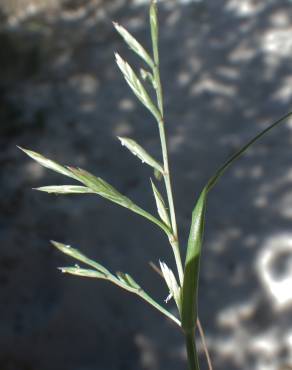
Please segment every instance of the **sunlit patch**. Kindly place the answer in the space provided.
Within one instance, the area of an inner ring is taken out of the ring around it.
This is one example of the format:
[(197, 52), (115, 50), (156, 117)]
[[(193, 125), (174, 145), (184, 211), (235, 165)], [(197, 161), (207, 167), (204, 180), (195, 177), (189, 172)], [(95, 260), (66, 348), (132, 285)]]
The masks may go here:
[[(214, 240), (210, 246), (210, 247), (214, 253), (219, 254), (225, 251), (226, 250), (226, 246), (230, 243), (235, 241), (236, 240), (241, 237), (241, 230), (235, 226), (231, 227), (231, 226), (223, 232), (217, 235), (216, 240)], [(214, 268), (213, 271), (206, 271), (206, 272), (209, 277), (212, 277), (214, 272), (216, 275), (216, 271)]]
[(177, 150), (182, 147), (184, 142), (185, 136), (183, 135), (184, 134), (179, 132), (175, 135), (170, 137), (169, 140), (169, 148), (170, 152), (176, 151)]
[(290, 117), (287, 121), (287, 126), (291, 131), (292, 127), (292, 118)]
[(276, 54), (277, 58), (284, 57), (290, 57), (292, 49), (291, 26), (283, 29), (272, 29), (265, 33), (262, 39), (261, 46), (263, 51), (266, 52)]
[[(288, 359), (287, 364), (292, 363), (292, 331), (290, 328), (290, 332), (289, 330), (284, 337), (284, 341), (288, 352), (287, 361)], [(289, 370), (288, 366), (287, 368), (282, 369), (284, 370)]]
[(258, 165), (252, 165), (254, 166), (250, 166), (250, 168), (238, 168), (234, 170), (234, 174), (236, 178), (240, 179), (243, 178), (248, 179), (246, 178), (253, 179), (253, 180), (260, 179), (263, 175), (263, 170), (262, 166)]
[[(283, 61), (287, 60), (291, 57), (292, 49), (292, 41), (291, 37), (292, 27), (275, 27), (269, 29), (264, 33), (261, 36), (258, 41), (259, 50), (262, 51), (263, 59), (267, 67), (264, 71), (264, 75), (263, 75), (266, 80), (272, 80), (274, 77), (277, 70)], [(287, 95), (287, 90), (284, 86), (284, 90), (280, 90), (282, 95)]]
[(277, 341), (276, 336), (273, 330), (272, 329), (270, 333), (265, 333), (261, 336), (258, 336), (253, 339), (252, 340), (252, 346), (253, 350), (256, 354), (261, 353), (266, 355), (267, 354), (271, 356), (275, 356), (278, 348), (278, 344)]
[(219, 66), (216, 71), (218, 75), (229, 80), (235, 80), (239, 78), (240, 77), (240, 73), (238, 69), (230, 67), (223, 66)]
[(127, 136), (131, 134), (133, 130), (131, 126), (128, 122), (122, 121), (118, 123), (114, 129), (114, 135), (117, 136)]
[(123, 111), (133, 111), (135, 108), (135, 102), (134, 104), (133, 100), (126, 98), (122, 99), (121, 99), (119, 103), (119, 109), (121, 109)]
[(253, 46), (252, 48), (246, 40), (245, 39), (244, 41), (238, 43), (236, 47), (231, 51), (229, 58), (230, 62), (234, 63), (241, 62), (247, 62), (251, 60), (256, 56), (257, 50), (255, 50)]
[(8, 16), (7, 23), (11, 27), (18, 26), (20, 22), (44, 10), (48, 10), (56, 8), (59, 6), (60, 1), (56, 0), (50, 0), (42, 1), (38, 0), (22, 1), (15, 1), (9, 0), (11, 1), (2, 1), (1, 8), (4, 14)]
[(260, 2), (256, 2), (252, 0), (240, 0), (242, 1), (234, 0), (230, 0), (227, 4), (225, 9), (231, 12), (237, 16), (248, 16), (253, 15), (261, 10), (265, 4)]
[(288, 12), (287, 12), (283, 9), (284, 10), (276, 11), (272, 12), (271, 17), (270, 15), (270, 20), (273, 26), (278, 27), (284, 27), (289, 25), (290, 23), (290, 17)]
[(258, 208), (264, 208), (268, 206), (268, 197), (265, 195), (261, 194), (257, 196), (253, 203), (254, 203), (254, 206)]
[(290, 191), (287, 192), (287, 193), (282, 196), (278, 205), (278, 211), (281, 215), (281, 216), (286, 218), (290, 220), (292, 219), (292, 192)]
[(89, 10), (85, 7), (80, 7), (77, 9), (67, 10), (64, 12), (62, 12), (62, 19), (68, 21), (73, 21), (71, 20), (77, 21), (75, 20), (81, 19), (85, 17), (88, 11)]
[(292, 304), (292, 234), (281, 234), (270, 237), (265, 244), (257, 259), (256, 267), (261, 281), (268, 295), (271, 299), (272, 303), (276, 309), (283, 309)]
[(196, 82), (197, 83), (193, 85), (191, 89), (191, 94), (194, 95), (199, 95), (205, 92), (208, 92), (216, 94), (220, 94), (224, 96), (228, 96), (231, 97), (235, 95), (236, 93), (236, 87), (232, 85), (229, 85), (220, 81), (215, 79), (215, 78), (208, 74), (203, 74), (200, 79), (200, 80)]
[(84, 95), (90, 95), (95, 94), (99, 86), (99, 83), (95, 76), (94, 76), (90, 74), (77, 74), (79, 75), (74, 75), (70, 80), (69, 82), (72, 87), (78, 89), (78, 92)]
[(282, 345), (281, 340), (279, 340), (278, 335), (277, 329), (273, 328), (257, 336), (250, 339), (249, 352), (257, 357), (260, 355), (261, 359), (256, 365), (256, 370), (272, 370), (277, 369), (279, 352)]
[(274, 93), (272, 98), (279, 101), (288, 103), (291, 100), (292, 96), (292, 76), (289, 76), (283, 80), (279, 88)]
[(183, 71), (179, 73), (178, 76), (177, 81), (178, 79), (178, 84), (181, 86), (185, 86), (190, 82), (192, 78), (192, 74), (185, 71)]
[(156, 350), (152, 342), (146, 336), (142, 334), (138, 334), (135, 338), (135, 342), (140, 351), (140, 360), (141, 364), (144, 369), (157, 369), (159, 366)]
[(26, 172), (29, 174), (30, 179), (32, 179), (36, 180), (41, 179), (44, 175), (45, 171), (44, 167), (40, 166), (38, 163), (34, 162), (28, 162), (25, 167)]
[(221, 327), (228, 328), (237, 328), (239, 325), (241, 321), (246, 320), (251, 318), (254, 312), (256, 304), (254, 301), (245, 301), (227, 308), (220, 312), (217, 318), (217, 322)]

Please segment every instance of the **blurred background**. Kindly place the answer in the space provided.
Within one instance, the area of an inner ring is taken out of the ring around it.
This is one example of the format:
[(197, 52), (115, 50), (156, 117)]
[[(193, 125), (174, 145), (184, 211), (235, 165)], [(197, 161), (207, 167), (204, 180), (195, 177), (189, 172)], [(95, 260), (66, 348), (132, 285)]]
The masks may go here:
[[(126, 0), (0, 0), (0, 133), (0, 370), (175, 370), (187, 368), (182, 336), (170, 322), (138, 299), (106, 283), (61, 275), (56, 267), (73, 263), (50, 246), (49, 239), (71, 244), (114, 271), (127, 271), (149, 292), (162, 303), (168, 293), (162, 280), (149, 266), (149, 261), (163, 260), (173, 267), (171, 251), (163, 234), (147, 221), (99, 198), (88, 196), (52, 196), (31, 191), (32, 187), (69, 183), (65, 178), (42, 168), (16, 149), (16, 144), (32, 149), (60, 162), (82, 167), (104, 178), (140, 205), (153, 212), (155, 208), (149, 184), (151, 171), (119, 145), (116, 135), (132, 137), (159, 159), (160, 153), (157, 129), (150, 114), (141, 107), (128, 89), (115, 64), (113, 54), (118, 51), (135, 66), (140, 66), (111, 25), (112, 19), (122, 24), (149, 48), (148, 1)], [(162, 79), (164, 87), (169, 147), (179, 226), (183, 249), (188, 235), (192, 208), (199, 191), (219, 164), (264, 127), (292, 108), (292, 2), (283, 0), (212, 0), (192, 1), (166, 0), (160, 2)], [(210, 196), (200, 282), (200, 314), (215, 370), (289, 370), (292, 364), (292, 125), (291, 119), (275, 130), (248, 152), (224, 177)], [(207, 369), (201, 345), (199, 345), (202, 370)]]

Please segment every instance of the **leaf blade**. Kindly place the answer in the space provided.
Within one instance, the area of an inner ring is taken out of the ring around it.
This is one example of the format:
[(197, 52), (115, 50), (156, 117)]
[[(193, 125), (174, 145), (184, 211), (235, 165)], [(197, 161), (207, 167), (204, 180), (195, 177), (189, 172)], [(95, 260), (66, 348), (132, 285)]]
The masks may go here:
[(142, 162), (147, 164), (151, 167), (162, 173), (163, 173), (163, 169), (162, 164), (161, 164), (153, 158), (150, 154), (146, 152), (144, 148), (140, 146), (137, 142), (132, 139), (125, 137), (118, 137), (118, 138), (121, 142), (122, 146), (125, 146), (131, 153), (139, 158)]
[(168, 236), (170, 232), (169, 227), (148, 212), (143, 209), (137, 205), (130, 199), (122, 194), (112, 186), (102, 179), (94, 176), (94, 175), (84, 170), (70, 167), (70, 171), (74, 174), (75, 178), (97, 194), (106, 199), (113, 202), (138, 214), (142, 216), (158, 226), (159, 226)]
[(68, 177), (75, 178), (74, 174), (73, 174), (66, 168), (62, 166), (56, 162), (49, 159), (38, 153), (31, 150), (25, 149), (19, 146), (18, 147), (18, 148), (31, 158), (37, 162), (42, 166), (49, 169), (53, 170), (55, 172), (60, 173)]
[(111, 272), (95, 261), (88, 258), (76, 249), (71, 247), (55, 241), (51, 241), (52, 244), (63, 253), (95, 268), (97, 270), (85, 269), (78, 266), (78, 265), (66, 267), (62, 267), (58, 268), (64, 273), (74, 275), (91, 278), (96, 278), (106, 280), (129, 292), (137, 295), (170, 319), (180, 326), (180, 321), (172, 314), (147, 294), (133, 278), (129, 274), (121, 273), (117, 273), (118, 277), (114, 276)]
[(111, 273), (103, 266), (97, 262), (89, 258), (78, 250), (78, 249), (73, 248), (69, 245), (66, 245), (62, 243), (55, 241), (52, 240), (51, 243), (53, 246), (66, 255), (75, 259), (81, 262), (94, 268), (105, 275), (111, 275)]
[(191, 330), (195, 327), (197, 316), (198, 289), (199, 273), (199, 269), (201, 250), (203, 239), (205, 216), (205, 212), (207, 196), (207, 190), (205, 186), (197, 202), (192, 215), (191, 229), (190, 232), (187, 247), (187, 253), (185, 263), (184, 277), (182, 291), (182, 306), (181, 312), (182, 328), (187, 331)]
[(169, 215), (166, 208), (165, 203), (161, 194), (160, 193), (152, 180), (153, 179), (150, 179), (153, 192), (156, 204), (158, 213), (162, 221), (170, 228), (171, 228), (171, 224), (170, 220)]
[(36, 188), (35, 189), (35, 190), (43, 192), (58, 194), (94, 194), (94, 192), (90, 189), (86, 187), (82, 186), (66, 185), (62, 185), (64, 186), (47, 186)]
[(267, 133), (281, 123), (286, 120), (291, 116), (292, 116), (292, 112), (290, 112), (283, 116), (279, 119), (274, 122), (265, 129), (260, 132), (254, 137), (244, 145), (236, 152), (221, 166), (219, 168), (216, 172), (214, 176), (212, 176), (208, 183), (208, 191), (210, 191), (216, 184), (221, 177), (233, 162), (240, 158), (246, 151), (247, 149), (255, 143)]
[(158, 67), (159, 63), (159, 58), (158, 43), (159, 25), (158, 20), (158, 16), (157, 1), (155, 0), (151, 0), (149, 15), (150, 24), (151, 32), (151, 36), (153, 48), (154, 58), (155, 63)]
[(149, 54), (142, 45), (138, 42), (136, 38), (131, 35), (124, 27), (115, 22), (113, 22), (113, 24), (118, 33), (119, 33), (130, 48), (131, 49), (143, 60), (148, 64), (150, 68), (153, 68), (154, 64), (152, 59)]
[(117, 64), (123, 75), (126, 81), (133, 92), (143, 105), (150, 111), (157, 121), (161, 120), (161, 116), (157, 108), (151, 99), (149, 95), (139, 79), (134, 71), (130, 65), (124, 60), (121, 57), (117, 52), (115, 55)]
[[(104, 180), (86, 171), (79, 168), (65, 167), (45, 157), (38, 153), (19, 147), (23, 152), (44, 167), (72, 178), (80, 182), (92, 191), (92, 192), (101, 196), (142, 216), (158, 226), (169, 236), (170, 231), (169, 228), (163, 223), (155, 217), (135, 204), (128, 198), (120, 193), (112, 186)], [(57, 190), (57, 186), (51, 187), (43, 187), (36, 189), (42, 191), (49, 191)], [(75, 190), (77, 189), (81, 192), (86, 191), (80, 187), (76, 187)], [(63, 188), (61, 187), (58, 190)]]
[(94, 278), (103, 279), (107, 279), (107, 277), (103, 274), (95, 270), (81, 268), (77, 266), (71, 266), (67, 267), (63, 267), (57, 268), (63, 273), (67, 273), (67, 274), (79, 276), (83, 277)]
[(201, 193), (193, 211), (191, 227), (188, 243), (182, 292), (182, 327), (186, 332), (194, 329), (197, 316), (198, 291), (200, 261), (204, 230), (206, 204), (208, 195), (231, 164), (241, 157), (247, 149), (267, 133), (279, 124), (284, 121), (292, 115), (292, 112), (289, 112), (260, 132), (243, 146), (225, 162), (219, 168), (206, 184)]

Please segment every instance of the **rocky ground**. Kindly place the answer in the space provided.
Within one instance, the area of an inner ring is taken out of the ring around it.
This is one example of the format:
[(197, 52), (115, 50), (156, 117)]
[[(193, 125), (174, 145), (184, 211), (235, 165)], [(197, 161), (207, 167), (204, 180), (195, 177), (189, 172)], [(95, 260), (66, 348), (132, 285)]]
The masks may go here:
[[(116, 135), (132, 136), (156, 157), (160, 155), (156, 128), (151, 116), (141, 108), (126, 86), (114, 62), (113, 52), (117, 50), (135, 65), (136, 61), (113, 29), (111, 20), (119, 21), (149, 47), (146, 5), (125, 1), (66, 2), (63, 7), (52, 7), (30, 16), (12, 17), (11, 23), (2, 21), (0, 37), (0, 161), (1, 165), (0, 230), (0, 370), (150, 370), (187, 368), (182, 337), (168, 321), (133, 297), (108, 284), (61, 275), (55, 267), (71, 263), (49, 245), (50, 238), (72, 244), (113, 270), (128, 271), (161, 303), (168, 293), (162, 281), (149, 267), (148, 262), (162, 259), (173, 265), (171, 252), (163, 235), (144, 220), (100, 199), (89, 196), (57, 197), (33, 192), (30, 188), (43, 185), (68, 183), (66, 179), (39, 167), (16, 149), (16, 145), (30, 148), (63, 163), (86, 168), (110, 182), (122, 192), (150, 211), (155, 211), (149, 184), (150, 171), (120, 146)], [(161, 42), (162, 70), (170, 150), (179, 226), (183, 245), (187, 238), (191, 213), (195, 199), (207, 179), (221, 162), (265, 126), (291, 109), (292, 85), (292, 43), (291, 2), (282, 0), (223, 0), (180, 3), (170, 0), (161, 2)], [(200, 316), (205, 329), (215, 369), (244, 370), (283, 370), (292, 365), (292, 230), (292, 137), (290, 121), (278, 128), (255, 147), (231, 169), (210, 197), (202, 269), (200, 296)], [(201, 351), (202, 370), (207, 368)]]

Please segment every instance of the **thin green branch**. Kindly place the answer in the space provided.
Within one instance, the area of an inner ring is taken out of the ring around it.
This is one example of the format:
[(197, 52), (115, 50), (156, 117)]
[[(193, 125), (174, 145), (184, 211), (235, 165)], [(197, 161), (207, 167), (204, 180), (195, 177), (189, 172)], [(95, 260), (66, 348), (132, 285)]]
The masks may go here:
[(163, 100), (163, 95), (160, 76), (159, 65), (158, 31), (157, 8), (156, 2), (153, 1), (150, 10), (150, 21), (154, 62), (153, 73), (154, 83), (156, 94), (157, 102), (161, 117), (158, 121), (159, 133), (161, 145), (163, 160), (164, 171), (163, 175), (166, 189), (172, 229), (173, 234), (169, 239), (172, 247), (177, 268), (180, 283), (182, 286), (183, 280), (183, 268), (179, 246), (177, 225), (175, 211), (169, 166), (167, 144), (165, 130)]
[(78, 265), (73, 266), (69, 267), (63, 267), (59, 269), (63, 272), (74, 275), (92, 278), (104, 279), (132, 293), (137, 295), (143, 299), (149, 304), (155, 308), (174, 322), (181, 328), (181, 322), (172, 314), (157, 302), (144, 291), (141, 287), (130, 275), (119, 272), (115, 275), (99, 263), (89, 258), (77, 249), (59, 242), (51, 241), (52, 244), (59, 250), (66, 255), (94, 268), (94, 270), (82, 268)]
[(140, 291), (140, 292), (135, 293), (139, 296), (155, 308), (163, 314), (170, 319), (180, 327), (181, 327), (181, 323), (176, 317), (163, 307), (154, 300), (144, 291)]
[(163, 175), (167, 194), (168, 204), (170, 211), (170, 215), (172, 230), (173, 233), (169, 240), (173, 250), (174, 255), (179, 277), (180, 282), (181, 286), (183, 282), (183, 267), (181, 259), (180, 249), (179, 246), (178, 235), (176, 219), (172, 189), (170, 175), (168, 160), (167, 144), (166, 140), (164, 123), (162, 119), (159, 123), (159, 131), (161, 143), (163, 159), (164, 171)]
[(128, 287), (118, 279), (114, 278), (115, 279), (107, 279), (122, 288), (130, 292), (135, 294), (141, 298), (153, 307), (171, 320), (180, 327), (181, 327), (181, 323), (179, 319), (177, 318), (157, 302), (147, 293), (139, 286), (138, 288), (134, 288)]

